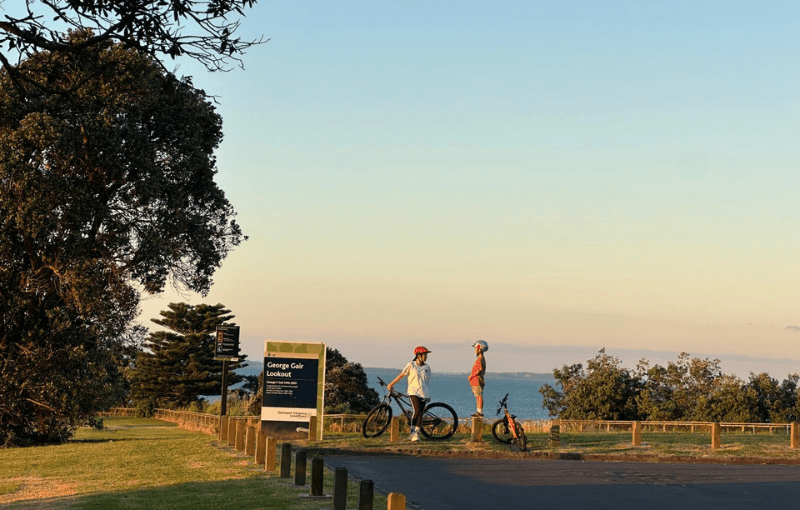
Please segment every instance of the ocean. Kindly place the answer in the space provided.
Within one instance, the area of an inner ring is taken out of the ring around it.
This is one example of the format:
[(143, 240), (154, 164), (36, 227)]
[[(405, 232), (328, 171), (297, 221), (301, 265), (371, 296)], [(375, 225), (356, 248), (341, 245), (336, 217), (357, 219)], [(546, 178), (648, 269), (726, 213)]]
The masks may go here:
[[(555, 381), (551, 374), (523, 373), (487, 373), (484, 394), (484, 414), (487, 419), (493, 419), (499, 402), (507, 392), (509, 396), (508, 404), (510, 411), (522, 420), (549, 419), (547, 412), (542, 406), (542, 397), (538, 390), (544, 384), (554, 385)], [(449, 404), (456, 412), (459, 418), (467, 418), (476, 411), (475, 400), (467, 380), (468, 374), (440, 373), (433, 372), (430, 386), (432, 400)], [(386, 391), (378, 384), (377, 377), (381, 377), (387, 384), (401, 372), (399, 368), (367, 368), (363, 368), (367, 376), (369, 385), (382, 397)], [(252, 363), (251, 365), (237, 371), (240, 375), (259, 375), (262, 369), (261, 363)], [(397, 389), (402, 392), (406, 392), (407, 384), (403, 379), (397, 384)], [(210, 400), (215, 401), (220, 396), (209, 396)]]

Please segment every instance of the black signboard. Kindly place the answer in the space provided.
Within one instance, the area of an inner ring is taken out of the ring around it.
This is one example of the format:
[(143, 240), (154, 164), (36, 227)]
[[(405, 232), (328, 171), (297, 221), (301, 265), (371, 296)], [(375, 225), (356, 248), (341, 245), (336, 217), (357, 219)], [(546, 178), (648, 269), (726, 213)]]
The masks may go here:
[(239, 349), (239, 334), (240, 330), (239, 326), (227, 325), (219, 325), (216, 331), (216, 340), (215, 359), (219, 360), (238, 361)]
[(319, 358), (286, 358), (265, 358), (264, 364), (263, 407), (317, 410)]

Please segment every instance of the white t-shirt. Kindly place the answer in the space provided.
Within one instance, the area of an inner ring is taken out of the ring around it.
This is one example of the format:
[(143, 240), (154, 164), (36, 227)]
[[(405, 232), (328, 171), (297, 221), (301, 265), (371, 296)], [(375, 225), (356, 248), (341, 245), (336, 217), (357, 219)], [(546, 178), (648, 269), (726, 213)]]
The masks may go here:
[(428, 384), (431, 377), (431, 370), (429, 365), (418, 365), (415, 361), (407, 364), (401, 373), (408, 377), (408, 395), (415, 395), (425, 399), (430, 399), (429, 387)]

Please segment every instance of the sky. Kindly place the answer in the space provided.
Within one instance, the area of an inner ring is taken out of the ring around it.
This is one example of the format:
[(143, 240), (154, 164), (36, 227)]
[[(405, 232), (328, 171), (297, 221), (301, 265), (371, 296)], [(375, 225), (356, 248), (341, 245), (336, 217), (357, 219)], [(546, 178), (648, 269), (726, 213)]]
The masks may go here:
[(549, 372), (560, 365), (584, 362), (601, 348), (625, 358), (642, 352), (665, 363), (683, 352), (721, 360), (725, 373), (770, 372), (776, 379), (800, 370), (800, 199), (800, 145), (796, 140), (800, 119), (800, 6), (797, 2), (681, 1), (533, 1), (272, 0), (260, 2), (242, 22), (241, 35), (271, 39), (244, 56), (245, 69), (210, 74), (192, 62), (179, 62), (178, 74), (193, 75), (195, 85), (216, 96), (226, 136), (218, 152), (219, 183), (238, 212), (238, 220), (249, 239), (226, 259), (208, 296), (171, 292), (144, 300), (140, 319), (145, 325), (171, 302), (220, 303), (231, 309), (242, 332), (242, 350), (253, 360), (263, 356), (264, 340), (324, 342), (365, 367), (402, 367), (417, 344), (433, 349), (429, 362), (435, 371), (468, 371), (473, 355), (470, 345), (479, 338), (490, 342), (490, 372)]

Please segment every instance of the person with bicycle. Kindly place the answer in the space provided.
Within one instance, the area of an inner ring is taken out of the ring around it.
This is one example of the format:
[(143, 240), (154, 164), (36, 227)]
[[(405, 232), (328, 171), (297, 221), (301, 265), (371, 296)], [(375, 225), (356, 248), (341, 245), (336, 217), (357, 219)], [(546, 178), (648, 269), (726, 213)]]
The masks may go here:
[(483, 401), (483, 391), (485, 384), (484, 376), (486, 372), (486, 362), (484, 354), (488, 349), (488, 344), (483, 340), (477, 340), (472, 346), (475, 351), (476, 359), (473, 365), (469, 378), (469, 382), (476, 400), (477, 412), (471, 416), (476, 417), (482, 417)]
[(429, 383), (431, 376), (431, 368), (426, 364), (427, 356), (431, 351), (422, 346), (417, 346), (414, 350), (415, 359), (409, 362), (400, 374), (391, 382), (387, 386), (388, 391), (391, 392), (393, 386), (404, 377), (408, 377), (408, 388), (407, 393), (411, 401), (413, 408), (413, 413), (412, 422), (410, 425), (411, 432), (408, 438), (412, 441), (419, 441), (419, 430), (422, 424), (423, 412), (426, 402), (430, 401)]

